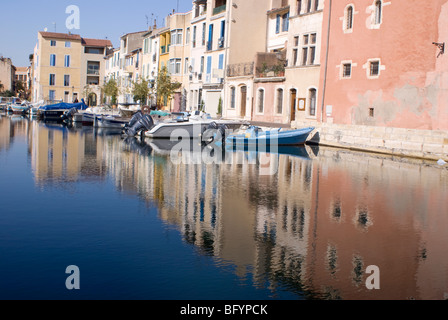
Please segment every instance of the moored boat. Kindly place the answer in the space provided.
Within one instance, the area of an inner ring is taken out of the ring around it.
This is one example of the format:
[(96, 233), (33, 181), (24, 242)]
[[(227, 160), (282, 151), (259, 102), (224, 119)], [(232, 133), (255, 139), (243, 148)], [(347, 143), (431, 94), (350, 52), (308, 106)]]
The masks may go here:
[(263, 131), (258, 127), (251, 126), (245, 134), (231, 134), (225, 138), (225, 143), (229, 145), (234, 145), (253, 146), (257, 145), (262, 146), (295, 146), (305, 144), (310, 134), (316, 128), (311, 127), (294, 130), (282, 131), (278, 129), (271, 131)]
[(129, 136), (133, 136), (142, 132), (144, 132), (144, 136), (155, 139), (167, 139), (174, 138), (195, 139), (199, 139), (202, 133), (209, 128), (212, 123), (217, 123), (220, 125), (225, 126), (231, 131), (241, 128), (245, 122), (233, 120), (215, 120), (206, 114), (190, 116), (186, 113), (172, 113), (171, 118), (161, 121), (156, 121), (149, 115), (143, 115), (140, 111), (132, 118), (130, 122), (125, 128), (124, 133)]
[(39, 117), (44, 121), (54, 121), (58, 122), (63, 121), (66, 117), (66, 113), (73, 109), (80, 110), (85, 110), (88, 108), (83, 99), (81, 103), (60, 103), (44, 106), (39, 107), (38, 112)]

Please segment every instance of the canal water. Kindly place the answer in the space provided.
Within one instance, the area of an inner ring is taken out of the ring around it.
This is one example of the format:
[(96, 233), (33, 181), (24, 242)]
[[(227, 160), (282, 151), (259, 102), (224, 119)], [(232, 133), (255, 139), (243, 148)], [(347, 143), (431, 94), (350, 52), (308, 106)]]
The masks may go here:
[[(116, 132), (85, 127), (66, 127), (3, 114), (0, 118), (0, 299), (120, 299), (173, 300), (233, 300), (384, 299), (448, 299), (448, 168), (435, 163), (328, 148), (306, 147), (282, 149), (273, 154), (226, 150), (203, 149), (193, 141), (191, 150), (177, 148), (175, 143), (168, 141), (124, 139)], [(69, 291), (69, 284), (80, 287)]]

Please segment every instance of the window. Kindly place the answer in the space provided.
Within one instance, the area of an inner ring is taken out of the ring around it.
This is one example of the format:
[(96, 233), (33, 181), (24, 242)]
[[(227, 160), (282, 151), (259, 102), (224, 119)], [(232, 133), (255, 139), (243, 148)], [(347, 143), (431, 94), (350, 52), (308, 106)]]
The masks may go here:
[(50, 86), (55, 86), (55, 74), (50, 74), (49, 83)]
[(283, 112), (283, 89), (279, 88), (281, 89), (277, 89), (277, 110), (276, 108), (277, 114), (282, 114)]
[(316, 51), (317, 33), (313, 33), (313, 34), (304, 35), (303, 37), (302, 58), (302, 66), (309, 65), (314, 65), (315, 61)]
[(300, 15), (301, 14), (302, 6), (302, 0), (297, 0), (296, 3), (296, 11), (297, 15)]
[(315, 0), (314, 5), (314, 11), (318, 11), (319, 5), (319, 0)]
[(195, 26), (194, 25), (193, 30), (192, 45), (194, 49), (196, 46), (196, 41), (197, 27)]
[(56, 56), (55, 54), (51, 54), (50, 57), (50, 66), (56, 66)]
[(70, 41), (66, 41), (65, 43), (65, 47), (67, 48), (71, 48), (71, 42)]
[(370, 61), (370, 75), (371, 77), (375, 77), (379, 76), (380, 68), (380, 64), (378, 60), (374, 61)]
[(185, 58), (185, 61), (184, 74), (188, 74), (189, 72), (189, 58)]
[(224, 54), (220, 54), (219, 56), (218, 65), (218, 69), (223, 70), (224, 68)]
[(235, 87), (231, 87), (230, 90), (230, 107), (231, 109), (235, 109), (236, 103), (236, 89)]
[(345, 63), (343, 64), (342, 73), (342, 77), (345, 78), (350, 78), (351, 76), (351, 71), (352, 67), (351, 63)]
[(64, 85), (65, 87), (69, 87), (70, 85), (70, 75), (64, 75)]
[(200, 73), (203, 73), (204, 71), (204, 60), (205, 62), (204, 58), (205, 59), (203, 55), (201, 58), (200, 64), (201, 62), (200, 67)]
[(280, 33), (280, 26), (281, 20), (281, 16), (278, 14), (276, 17), (276, 34)]
[(345, 30), (351, 30), (353, 27), (353, 6), (348, 6), (346, 10), (346, 19)]
[(308, 0), (307, 7), (307, 13), (310, 13), (311, 12), (312, 4), (312, 0)]
[(88, 54), (102, 54), (104, 53), (104, 49), (102, 48), (87, 48), (87, 46), (85, 49), (85, 53)]
[(93, 62), (88, 62), (87, 67), (87, 73), (88, 75), (92, 75), (99, 76), (100, 74), (100, 62), (99, 62), (91, 61)]
[(207, 59), (207, 82), (210, 82), (211, 81), (212, 65), (212, 56), (208, 56)]
[(50, 46), (55, 47), (56, 45), (56, 41), (52, 40), (51, 39)]
[(203, 23), (202, 26), (202, 46), (205, 46), (206, 38), (206, 23)]
[(65, 57), (64, 66), (66, 67), (70, 67), (70, 55), (66, 55)]
[(282, 17), (282, 32), (287, 32), (289, 29), (289, 12), (285, 14)]
[(224, 47), (225, 33), (225, 29), (226, 23), (225, 25), (225, 20), (221, 21), (221, 28), (220, 37), (218, 41), (218, 46), (219, 48), (223, 48)]
[(189, 44), (190, 40), (190, 28), (187, 28), (186, 31), (186, 36), (185, 43), (188, 44)]
[(171, 45), (182, 45), (183, 43), (183, 31), (182, 29), (178, 29), (176, 30), (172, 30), (171, 33)]
[(379, 0), (375, 2), (375, 24), (381, 24), (382, 20), (382, 2), (383, 1)]
[(258, 107), (257, 109), (258, 113), (263, 113), (264, 111), (264, 91), (263, 89), (259, 89), (258, 92)]
[(170, 67), (169, 72), (172, 74), (181, 74), (181, 59), (171, 59), (170, 62), (169, 69)]
[(149, 39), (147, 38), (144, 39), (143, 52), (145, 54), (146, 54), (150, 51), (148, 51), (149, 47)]
[(55, 92), (54, 90), (50, 90), (49, 93), (49, 100), (54, 101), (55, 99)]
[(309, 115), (311, 116), (315, 116), (316, 114), (317, 93), (316, 89), (313, 88), (309, 90)]
[(299, 36), (295, 36), (294, 39), (293, 45), (294, 45), (292, 52), (292, 57), (291, 64), (292, 66), (296, 66), (298, 63), (299, 47), (298, 49), (299, 43)]
[(207, 50), (210, 51), (213, 49), (213, 32), (214, 28), (213, 24), (210, 24), (209, 27), (209, 35), (207, 45)]

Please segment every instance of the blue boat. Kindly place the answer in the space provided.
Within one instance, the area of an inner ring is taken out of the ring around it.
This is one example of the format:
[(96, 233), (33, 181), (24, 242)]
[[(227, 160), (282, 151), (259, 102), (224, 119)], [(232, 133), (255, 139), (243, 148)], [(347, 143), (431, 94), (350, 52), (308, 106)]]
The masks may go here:
[(231, 134), (225, 139), (225, 143), (229, 145), (235, 145), (252, 146), (256, 145), (267, 146), (294, 146), (306, 144), (308, 137), (315, 128), (311, 127), (294, 130), (284, 131), (277, 129), (269, 131), (263, 131), (258, 127), (250, 126), (245, 134)]
[(86, 110), (88, 107), (83, 100), (79, 103), (63, 103), (63, 102), (55, 104), (50, 105), (42, 106), (38, 109), (38, 114), (40, 118), (44, 121), (54, 121), (58, 122), (64, 120), (64, 115), (68, 112), (73, 109), (80, 110)]

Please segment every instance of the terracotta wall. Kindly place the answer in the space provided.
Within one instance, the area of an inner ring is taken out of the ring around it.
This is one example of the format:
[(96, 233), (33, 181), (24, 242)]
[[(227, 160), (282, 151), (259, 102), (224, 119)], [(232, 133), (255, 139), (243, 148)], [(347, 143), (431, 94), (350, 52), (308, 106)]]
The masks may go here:
[[(438, 57), (439, 49), (433, 42), (445, 42), (448, 31), (448, 7), (447, 0), (422, 1), (412, 0), (382, 0), (382, 22), (378, 25), (372, 25), (372, 15), (375, 1), (352, 0), (348, 1), (327, 1), (324, 11), (322, 45), (322, 64), (320, 88), (325, 90), (325, 96), (320, 97), (318, 120), (322, 117), (323, 121), (345, 124), (368, 125), (417, 129), (448, 130), (447, 86), (448, 82), (448, 54), (443, 54)], [(351, 32), (344, 30), (346, 6), (350, 4), (354, 6), (353, 28)], [(369, 70), (368, 59), (380, 59), (380, 75), (376, 78), (369, 78), (367, 74)], [(350, 61), (353, 65), (350, 79), (341, 79), (341, 69), (343, 61)], [(333, 107), (331, 115), (327, 117), (326, 111), (329, 104)], [(328, 20), (331, 31), (327, 47)], [(325, 55), (328, 49), (328, 61), (325, 63)]]

